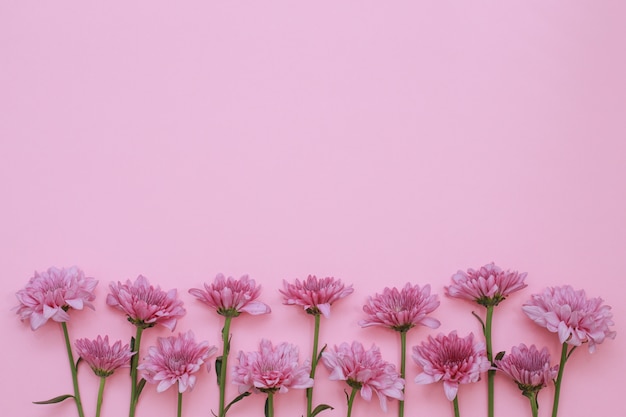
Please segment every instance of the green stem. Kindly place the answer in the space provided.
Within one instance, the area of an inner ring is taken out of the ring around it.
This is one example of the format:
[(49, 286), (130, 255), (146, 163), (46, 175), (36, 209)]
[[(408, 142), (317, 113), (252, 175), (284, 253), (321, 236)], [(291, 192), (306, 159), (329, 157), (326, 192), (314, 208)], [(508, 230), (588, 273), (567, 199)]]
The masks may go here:
[(569, 356), (567, 351), (568, 347), (567, 343), (563, 343), (561, 353), (561, 357), (560, 361), (558, 374), (557, 378), (555, 382), (555, 391), (553, 404), (552, 417), (557, 417), (560, 394), (561, 385), (565, 364)]
[(225, 396), (226, 384), (227, 364), (230, 346), (229, 345), (230, 332), (230, 328), (232, 317), (230, 316), (225, 316), (225, 323), (222, 332), (223, 346), (221, 367), (220, 371), (219, 398), (219, 417), (225, 417), (226, 414), (225, 409)]
[(182, 415), (182, 407), (183, 393), (179, 392), (178, 395), (178, 402), (177, 413), (177, 417), (181, 417)]
[(347, 417), (350, 417), (352, 412), (352, 408), (354, 400), (355, 397), (358, 390), (357, 388), (352, 388), (352, 390), (349, 398), (348, 403)]
[(267, 404), (267, 413), (266, 417), (273, 417), (274, 415), (273, 393), (274, 392), (269, 391), (268, 393)]
[(532, 413), (532, 417), (538, 417), (538, 403), (537, 392), (533, 392), (528, 394), (523, 394), (529, 398)]
[[(486, 306), (487, 309), (485, 327), (486, 351), (489, 362), (493, 365), (492, 333), (492, 322), (493, 318), (494, 306)], [(494, 392), (495, 370), (488, 370), (488, 417), (494, 417)]]
[[(405, 379), (406, 369), (406, 359), (407, 331), (400, 331), (401, 345), (401, 355), (400, 370), (401, 378)], [(404, 417), (404, 400), (399, 401), (399, 405), (398, 412), (399, 417)], [(402, 391), (404, 395), (404, 387)]]
[[(319, 333), (320, 326), (320, 322), (321, 314), (314, 314), (315, 322), (312, 354), (311, 365), (310, 378), (314, 379), (316, 371), (318, 355)], [(311, 387), (306, 389), (307, 403), (307, 417), (311, 417), (312, 413), (313, 397), (313, 387)]]
[(131, 395), (130, 404), (129, 417), (134, 417), (138, 399), (137, 391), (138, 387), (137, 380), (137, 368), (139, 360), (139, 355), (142, 333), (144, 329), (140, 326), (137, 326), (135, 339), (132, 351), (134, 354), (131, 358)]
[(458, 402), (458, 393), (455, 397), (453, 401), (454, 413), (455, 417), (460, 417), (460, 414)]
[(72, 377), (74, 392), (74, 396), (79, 416), (80, 417), (84, 417), (84, 413), (78, 385), (77, 370), (73, 355), (70, 341), (66, 322), (61, 322), (61, 324), (64, 336)]
[(101, 408), (103, 400), (103, 394), (105, 385), (106, 377), (100, 377), (100, 381), (97, 400), (96, 417), (100, 417)]

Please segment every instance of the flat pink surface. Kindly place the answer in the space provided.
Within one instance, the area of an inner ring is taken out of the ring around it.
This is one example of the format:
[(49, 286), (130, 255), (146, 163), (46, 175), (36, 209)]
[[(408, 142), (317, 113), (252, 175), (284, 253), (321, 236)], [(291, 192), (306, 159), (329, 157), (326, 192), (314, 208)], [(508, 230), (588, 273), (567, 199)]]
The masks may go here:
[[(104, 334), (127, 340), (134, 331), (121, 314), (105, 305), (109, 282), (144, 275), (165, 289), (178, 288), (188, 312), (176, 331), (194, 330), (198, 337), (220, 346), (221, 320), (186, 292), (221, 273), (237, 276), (247, 273), (264, 287), (261, 299), (273, 306), (271, 315), (238, 317), (233, 324), (232, 352), (255, 349), (261, 337), (299, 344), (302, 358), (309, 356), (313, 323), (299, 308), (282, 305), (278, 289), (284, 279), (332, 275), (354, 285), (355, 293), (333, 306), (332, 319), (322, 321), (321, 342), (331, 344), (355, 340), (379, 345), (386, 360), (398, 362), (398, 342), (393, 331), (358, 327), (366, 297), (389, 286), (430, 283), (442, 302), (434, 316), (443, 322), (440, 331), (480, 332), (470, 303), (446, 298), (442, 291), (455, 271), (494, 261), (503, 267), (528, 272), (528, 287), (496, 308), (494, 349), (507, 350), (521, 342), (547, 345), (555, 357), (559, 348), (557, 337), (530, 322), (519, 309), (523, 302), (546, 286), (570, 284), (612, 304), (618, 337), (601, 345), (595, 355), (579, 348), (566, 367), (560, 417), (616, 416), (623, 412), (626, 243), (626, 51), (625, 3), (618, 1), (514, 1), (510, 2), (380, 1), (91, 2), (77, 1), (30, 2), (0, 1), (0, 235), (4, 313), (0, 315), (3, 361), (1, 416), (74, 416), (73, 403), (39, 406), (30, 403), (72, 391), (60, 329), (52, 322), (34, 333), (9, 310), (16, 302), (14, 295), (38, 269), (75, 265), (99, 280), (95, 311), (72, 312), (70, 331), (73, 339)], [(419, 369), (408, 362), (407, 415), (453, 416), (441, 385), (419, 386), (412, 382)], [(185, 395), (184, 416), (207, 416), (218, 404), (214, 370), (200, 376), (195, 391)], [(529, 417), (529, 406), (514, 384), (498, 376), (496, 406), (499, 417)], [(102, 417), (118, 417), (126, 414), (130, 379), (122, 370), (108, 380)], [(177, 399), (173, 389), (160, 394), (149, 385), (139, 403), (138, 416), (175, 416)], [(344, 384), (327, 380), (328, 372), (320, 366), (315, 397), (336, 407), (320, 416), (345, 416)], [(462, 417), (486, 416), (486, 379), (459, 390)], [(304, 414), (304, 392), (294, 391), (276, 397), (277, 417)], [(87, 415), (94, 414), (98, 379), (85, 367), (79, 372)], [(232, 408), (229, 417), (262, 416), (263, 396), (257, 395)], [(377, 402), (356, 401), (353, 417), (383, 415)], [(553, 387), (540, 393), (540, 416), (549, 416)], [(419, 327), (408, 334), (411, 347), (437, 331)], [(145, 332), (144, 348), (170, 332), (157, 327)], [(396, 415), (396, 402), (386, 415)]]

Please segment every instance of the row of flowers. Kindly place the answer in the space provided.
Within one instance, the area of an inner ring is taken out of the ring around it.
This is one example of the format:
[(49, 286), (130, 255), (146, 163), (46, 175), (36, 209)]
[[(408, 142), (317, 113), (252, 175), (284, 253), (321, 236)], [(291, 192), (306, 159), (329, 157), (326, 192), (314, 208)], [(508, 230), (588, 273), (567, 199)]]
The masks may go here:
[[(253, 393), (266, 394), (265, 416), (274, 416), (274, 395), (293, 389), (306, 389), (306, 416), (313, 417), (332, 407), (326, 404), (313, 404), (313, 393), (317, 365), (320, 361), (330, 370), (330, 379), (347, 383), (347, 417), (351, 415), (357, 392), (368, 402), (376, 393), (382, 409), (386, 411), (388, 398), (399, 400), (398, 415), (404, 416), (404, 395), (407, 346), (406, 334), (419, 324), (436, 330), (441, 324), (430, 315), (439, 305), (438, 296), (431, 293), (429, 284), (422, 287), (408, 283), (402, 288), (385, 288), (382, 293), (370, 297), (363, 308), (366, 318), (358, 322), (362, 327), (382, 326), (397, 332), (400, 340), (400, 369), (383, 359), (375, 345), (368, 350), (358, 341), (319, 349), (319, 332), (322, 316), (329, 318), (332, 304), (352, 293), (353, 288), (332, 277), (319, 279), (313, 275), (302, 281), (285, 282), (280, 292), (285, 304), (301, 306), (314, 320), (313, 344), (310, 359), (300, 363), (297, 346), (288, 343), (274, 344), (268, 340), (261, 340), (258, 352), (239, 352), (237, 364), (228, 368), (232, 319), (243, 313), (258, 315), (270, 313), (271, 307), (258, 300), (262, 288), (247, 276), (236, 279), (220, 275), (202, 288), (189, 289), (189, 293), (224, 317), (221, 354), (215, 361), (219, 390), (218, 417), (225, 417), (232, 406)], [(421, 369), (414, 382), (421, 384), (442, 382), (445, 397), (452, 402), (455, 416), (460, 416), (457, 392), (460, 385), (477, 382), (483, 373), (487, 373), (488, 417), (494, 417), (494, 375), (497, 370), (509, 375), (529, 400), (532, 416), (537, 417), (539, 391), (553, 381), (555, 385), (552, 416), (557, 416), (564, 366), (577, 347), (587, 343), (590, 353), (607, 338), (615, 338), (610, 308), (599, 298), (588, 298), (583, 290), (575, 290), (570, 286), (547, 288), (542, 294), (534, 294), (521, 308), (535, 323), (558, 335), (562, 347), (559, 365), (552, 365), (548, 349), (520, 344), (507, 353), (493, 354), (491, 330), (495, 308), (512, 293), (525, 288), (526, 274), (502, 269), (492, 263), (475, 270), (460, 271), (452, 276), (452, 284), (444, 288), (447, 296), (471, 301), (485, 308), (484, 315), (474, 314), (482, 326), (484, 342), (472, 334), (462, 337), (455, 332), (433, 336), (412, 349), (412, 358)], [(106, 302), (124, 313), (136, 331), (129, 344), (110, 343), (108, 336), (76, 340), (72, 349), (67, 325), (71, 310), (93, 309), (94, 291), (98, 282), (75, 267), (59, 269), (53, 267), (33, 276), (25, 287), (16, 293), (18, 299), (17, 314), (35, 330), (52, 320), (60, 323), (66, 346), (73, 382), (74, 393), (59, 396), (38, 404), (57, 403), (71, 398), (75, 401), (79, 417), (84, 417), (77, 374), (78, 363), (85, 361), (100, 379), (96, 416), (100, 415), (106, 378), (122, 367), (130, 367), (131, 385), (129, 417), (135, 416), (138, 401), (146, 383), (155, 384), (159, 393), (175, 385), (178, 392), (177, 416), (181, 417), (183, 394), (195, 386), (197, 372), (208, 365), (209, 359), (218, 353), (218, 348), (205, 341), (197, 342), (192, 331), (157, 340), (140, 364), (139, 356), (143, 331), (159, 324), (174, 332), (177, 323), (186, 313), (176, 289), (166, 291), (152, 285), (142, 275), (133, 281), (111, 283)], [(227, 380), (239, 386), (239, 395), (227, 402), (225, 396)], [(74, 360), (74, 350), (80, 359)]]

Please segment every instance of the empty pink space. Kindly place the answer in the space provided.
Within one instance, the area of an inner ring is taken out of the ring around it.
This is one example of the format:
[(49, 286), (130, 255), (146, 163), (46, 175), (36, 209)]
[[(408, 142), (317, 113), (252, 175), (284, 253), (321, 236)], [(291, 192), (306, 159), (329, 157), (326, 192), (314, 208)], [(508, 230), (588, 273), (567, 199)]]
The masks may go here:
[[(472, 310), (484, 315), (484, 307), (444, 295), (454, 273), (489, 263), (526, 273), (527, 287), (512, 294), (495, 309), (493, 342), (496, 353), (522, 343), (546, 346), (557, 364), (560, 351), (558, 336), (533, 323), (521, 310), (522, 304), (547, 287), (569, 284), (611, 304), (617, 335), (590, 354), (586, 345), (574, 352), (565, 370), (559, 417), (618, 416), (625, 411), (620, 392), (624, 373), (626, 237), (626, 47), (625, 4), (618, 1), (514, 1), (508, 2), (378, 1), (99, 2), (32, 2), (0, 0), (0, 240), (4, 311), (0, 316), (5, 362), (0, 414), (31, 417), (76, 416), (73, 402), (35, 406), (32, 402), (72, 392), (72, 382), (60, 326), (51, 321), (34, 332), (10, 309), (18, 304), (15, 295), (36, 271), (76, 265), (98, 281), (93, 310), (70, 311), (70, 339), (103, 337), (128, 343), (135, 330), (122, 313), (106, 304), (110, 283), (144, 276), (164, 290), (175, 289), (187, 312), (173, 332), (160, 326), (145, 330), (139, 361), (143, 362), (159, 338), (193, 330), (196, 338), (220, 349), (223, 318), (188, 292), (222, 273), (237, 278), (247, 273), (262, 289), (258, 299), (271, 307), (271, 314), (239, 316), (233, 320), (230, 365), (236, 365), (239, 351), (256, 351), (262, 338), (297, 345), (301, 362), (310, 357), (314, 321), (300, 306), (283, 305), (283, 280), (335, 276), (355, 291), (333, 304), (329, 318), (321, 317), (320, 346), (359, 341), (368, 349), (375, 343), (386, 361), (399, 364), (399, 337), (392, 329), (359, 326), (367, 299), (387, 287), (430, 284), (441, 305), (430, 315), (442, 323), (438, 330), (419, 325), (408, 333), (408, 349), (441, 332), (483, 337)], [(418, 385), (413, 380), (422, 371), (411, 358), (407, 363), (406, 416), (454, 416), (441, 384)], [(218, 407), (218, 389), (213, 356), (210, 371), (199, 372), (194, 390), (185, 394), (183, 416), (207, 416)], [(345, 382), (328, 380), (330, 373), (321, 363), (317, 370), (314, 402), (333, 405), (319, 416), (338, 417), (346, 415)], [(501, 374), (496, 375), (496, 416), (530, 417), (530, 407), (514, 383)], [(119, 417), (127, 414), (130, 391), (128, 371), (123, 369), (108, 378), (101, 417)], [(160, 393), (149, 383), (140, 398), (136, 416), (176, 416), (175, 388)], [(485, 375), (479, 382), (460, 386), (458, 398), (462, 417), (486, 417), (487, 380)], [(276, 417), (305, 414), (304, 389), (275, 395)], [(98, 378), (82, 364), (79, 375), (86, 415), (95, 415)], [(255, 394), (232, 407), (229, 417), (263, 416), (264, 395)], [(370, 403), (357, 396), (352, 417), (397, 415), (397, 400), (384, 414), (375, 395)], [(539, 393), (539, 417), (551, 416), (553, 384)], [(237, 385), (230, 384), (227, 398), (237, 395)]]

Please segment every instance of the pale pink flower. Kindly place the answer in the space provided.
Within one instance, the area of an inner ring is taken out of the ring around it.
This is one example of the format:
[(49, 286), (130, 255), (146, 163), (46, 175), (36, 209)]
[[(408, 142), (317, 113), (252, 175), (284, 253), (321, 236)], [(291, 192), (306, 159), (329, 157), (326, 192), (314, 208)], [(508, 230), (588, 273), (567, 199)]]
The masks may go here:
[(204, 284), (204, 290), (194, 288), (189, 290), (189, 293), (216, 310), (218, 314), (225, 316), (234, 317), (238, 316), (241, 312), (245, 312), (254, 315), (266, 314), (271, 312), (270, 307), (264, 303), (256, 300), (261, 293), (261, 287), (256, 285), (255, 281), (246, 275), (237, 280), (232, 277), (225, 278), (223, 274), (218, 274), (212, 284)]
[(274, 348), (270, 340), (263, 339), (260, 343), (259, 351), (245, 353), (240, 350), (239, 357), (239, 364), (232, 367), (232, 383), (239, 385), (239, 392), (243, 393), (252, 389), (256, 392), (272, 392), (286, 393), (290, 388), (299, 389), (309, 388), (313, 386), (313, 380), (310, 376), (310, 363), (306, 360), (301, 366), (299, 362), (299, 351), (297, 346), (283, 342)]
[(471, 332), (466, 338), (459, 338), (455, 330), (447, 336), (441, 333), (435, 338), (429, 336), (427, 342), (423, 342), (420, 346), (414, 346), (412, 356), (416, 363), (422, 368), (423, 372), (417, 375), (415, 382), (419, 384), (428, 384), (443, 381), (444, 391), (448, 400), (452, 401), (457, 395), (459, 384), (473, 383), (480, 380), (480, 374), (489, 370), (491, 365), (486, 355), (485, 344), (481, 342), (474, 344), (474, 336)]
[(107, 297), (107, 304), (121, 310), (126, 314), (129, 321), (136, 326), (144, 328), (152, 327), (157, 324), (163, 325), (172, 331), (175, 329), (178, 319), (183, 317), (187, 311), (183, 308), (183, 302), (177, 298), (177, 290), (173, 289), (167, 292), (161, 290), (159, 286), (153, 287), (144, 276), (139, 275), (133, 284), (129, 279), (124, 285), (120, 282), (110, 284), (110, 292)]
[(214, 346), (210, 346), (207, 341), (196, 342), (192, 331), (181, 333), (177, 336), (157, 339), (157, 346), (149, 347), (148, 356), (145, 360), (137, 369), (143, 371), (143, 376), (148, 383), (157, 384), (157, 392), (162, 392), (177, 383), (179, 393), (192, 390), (196, 382), (196, 378), (193, 374), (200, 370), (202, 366), (218, 349)]
[(68, 313), (69, 308), (82, 310), (84, 306), (94, 309), (91, 303), (95, 298), (94, 291), (98, 281), (93, 278), (85, 277), (83, 271), (74, 266), (60, 269), (51, 266), (46, 272), (35, 272), (25, 287), (15, 293), (20, 305), (14, 308), (22, 321), (29, 320), (31, 329), (35, 330), (42, 326), (50, 319), (57, 322), (68, 322), (70, 317)]
[(349, 295), (354, 291), (351, 284), (348, 288), (338, 279), (331, 277), (320, 279), (313, 275), (309, 275), (306, 280), (300, 282), (297, 278), (293, 284), (283, 281), (284, 290), (278, 290), (284, 297), (284, 304), (291, 305), (301, 305), (307, 313), (315, 315), (323, 314), (327, 319), (330, 315), (330, 307), (336, 301)]
[(528, 393), (538, 392), (541, 388), (546, 386), (549, 381), (553, 381), (557, 377), (559, 365), (550, 367), (550, 355), (547, 348), (544, 347), (540, 352), (533, 344), (529, 348), (523, 343), (517, 347), (513, 347), (510, 354), (505, 355), (501, 360), (495, 360), (495, 364), (498, 370), (502, 371), (514, 380), (525, 394)]
[(99, 335), (96, 340), (78, 339), (75, 343), (77, 355), (89, 365), (97, 376), (103, 377), (107, 377), (114, 373), (115, 370), (121, 367), (128, 367), (130, 364), (130, 359), (136, 352), (131, 352), (128, 344), (122, 346), (122, 342), (118, 340), (111, 346), (109, 343), (108, 335), (103, 338)]
[(383, 360), (379, 348), (373, 345), (371, 349), (366, 351), (360, 342), (354, 341), (351, 345), (347, 343), (325, 350), (322, 354), (323, 363), (331, 372), (329, 380), (344, 380), (352, 388), (360, 390), (361, 397), (370, 402), (372, 393), (376, 393), (379, 399), (381, 408), (387, 411), (387, 398), (393, 398), (404, 401), (403, 391), (405, 382), (396, 370), (395, 366)]
[(445, 287), (446, 294), (449, 296), (474, 301), (483, 306), (496, 306), (509, 295), (514, 292), (521, 290), (527, 286), (524, 282), (527, 273), (520, 273), (516, 271), (504, 271), (493, 263), (490, 263), (477, 270), (469, 269), (465, 272), (460, 270), (452, 276), (453, 285)]
[(406, 331), (418, 324), (426, 326), (434, 329), (440, 327), (440, 322), (433, 318), (426, 316), (437, 308), (440, 303), (435, 295), (430, 294), (430, 285), (427, 285), (420, 289), (419, 285), (412, 286), (409, 282), (400, 291), (396, 288), (385, 288), (382, 294), (377, 294), (373, 297), (369, 297), (368, 302), (363, 308), (364, 312), (368, 315), (368, 318), (359, 322), (362, 327), (375, 326), (384, 326), (399, 331)]
[(531, 300), (523, 305), (522, 309), (530, 319), (539, 325), (545, 327), (551, 332), (558, 333), (560, 342), (575, 346), (579, 346), (584, 343), (588, 343), (589, 352), (594, 352), (597, 344), (601, 343), (607, 338), (614, 338), (616, 333), (608, 328), (614, 324), (610, 306), (604, 304), (602, 298), (594, 298), (588, 299), (584, 290), (574, 290), (569, 284), (561, 287), (552, 287), (545, 289), (542, 294), (535, 294), (531, 296)]

